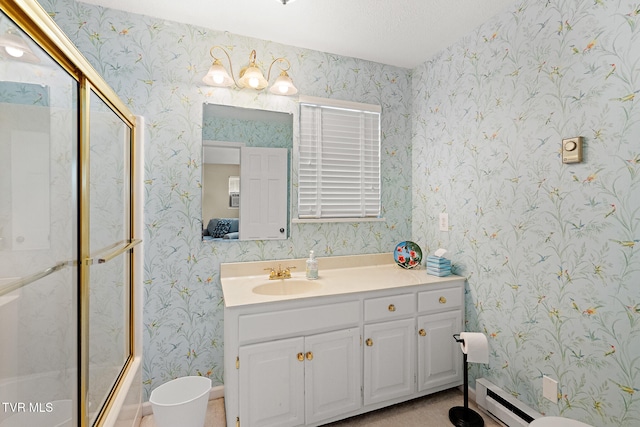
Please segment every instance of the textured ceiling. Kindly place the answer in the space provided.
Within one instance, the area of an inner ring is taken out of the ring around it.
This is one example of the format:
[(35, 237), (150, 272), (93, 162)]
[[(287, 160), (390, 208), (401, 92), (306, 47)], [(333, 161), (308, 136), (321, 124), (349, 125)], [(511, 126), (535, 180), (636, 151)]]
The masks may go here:
[(233, 33), (298, 47), (364, 59), (411, 69), (427, 60), (439, 51), (453, 43), (490, 18), (513, 4), (515, 0), (296, 0), (284, 6), (277, 0), (82, 0), (83, 2)]

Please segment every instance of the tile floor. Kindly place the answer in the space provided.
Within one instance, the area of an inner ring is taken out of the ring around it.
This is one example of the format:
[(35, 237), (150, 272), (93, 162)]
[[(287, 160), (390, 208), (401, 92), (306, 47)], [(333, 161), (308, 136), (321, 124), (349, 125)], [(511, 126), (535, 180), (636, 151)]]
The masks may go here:
[[(448, 418), (448, 414), (450, 407), (463, 405), (463, 393), (457, 389), (452, 389), (406, 402), (358, 416), (328, 424), (327, 427), (358, 427), (362, 426), (371, 427), (388, 427), (392, 426), (411, 427), (447, 427), (452, 425)], [(205, 427), (225, 427), (225, 420), (224, 399), (220, 398), (209, 401), (205, 423)], [(485, 427), (499, 427), (503, 425), (495, 421), (478, 410), (474, 402), (470, 401), (468, 406), (481, 414), (485, 422)], [(141, 427), (155, 427), (152, 414), (142, 419)]]

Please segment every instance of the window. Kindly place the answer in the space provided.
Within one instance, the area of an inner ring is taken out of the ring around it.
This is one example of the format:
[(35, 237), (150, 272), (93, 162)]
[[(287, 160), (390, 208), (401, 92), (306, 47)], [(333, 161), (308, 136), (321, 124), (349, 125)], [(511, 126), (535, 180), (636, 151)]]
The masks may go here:
[(378, 218), (380, 214), (381, 185), (380, 180), (380, 106), (374, 105), (300, 96), (300, 139), (299, 152), (298, 189), (299, 199), (298, 214), (299, 218), (317, 219), (326, 218)]
[(240, 176), (229, 176), (228, 180), (229, 196), (229, 208), (239, 208), (240, 196)]

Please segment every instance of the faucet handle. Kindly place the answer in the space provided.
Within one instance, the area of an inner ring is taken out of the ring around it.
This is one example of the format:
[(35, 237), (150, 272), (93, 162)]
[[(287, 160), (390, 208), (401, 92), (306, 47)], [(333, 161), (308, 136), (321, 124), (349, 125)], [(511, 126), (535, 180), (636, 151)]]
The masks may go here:
[(270, 271), (269, 276), (270, 279), (275, 278), (277, 274), (274, 268), (267, 268), (263, 269), (266, 271)]
[(288, 266), (283, 272), (283, 276), (284, 274), (285, 278), (290, 278), (291, 276), (291, 272), (289, 270), (297, 268), (294, 266)]

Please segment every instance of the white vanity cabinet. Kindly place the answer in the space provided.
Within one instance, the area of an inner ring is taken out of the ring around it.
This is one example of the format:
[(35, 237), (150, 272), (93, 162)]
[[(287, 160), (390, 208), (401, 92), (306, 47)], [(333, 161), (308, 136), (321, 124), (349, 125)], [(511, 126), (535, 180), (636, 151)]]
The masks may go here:
[(236, 309), (225, 308), (225, 402), (228, 426), (278, 426), (317, 425), (321, 421), (356, 411), (362, 407), (361, 388), (362, 363), (361, 344), (361, 303), (356, 300), (321, 299), (324, 303), (309, 299), (296, 302), (253, 305)]
[(425, 314), (417, 317), (418, 337), (418, 391), (420, 392), (451, 383), (460, 379), (462, 375), (462, 352), (460, 346), (455, 342), (453, 335), (463, 330), (463, 289), (459, 287), (443, 287), (418, 293), (418, 314)]
[(304, 424), (304, 358), (301, 352), (302, 360), (298, 361), (297, 355), (303, 347), (303, 338), (296, 338), (243, 346), (239, 348), (239, 417), (244, 425), (267, 426), (294, 426)]
[(283, 427), (310, 424), (359, 409), (361, 405), (360, 392), (360, 329), (355, 328), (308, 336), (242, 346), (239, 349), (239, 389), (240, 393), (239, 406), (240, 418), (246, 425)]
[(415, 293), (392, 295), (375, 298), (364, 299), (364, 370), (363, 395), (365, 405), (378, 403), (413, 394), (415, 387), (415, 324), (416, 300)]
[(451, 336), (461, 330), (461, 316), (459, 312), (449, 312), (418, 317), (419, 336), (418, 341), (418, 391), (424, 391), (455, 380), (461, 377), (462, 369), (461, 349)]
[[(427, 275), (424, 270), (411, 271), (401, 270), (395, 265), (382, 265), (378, 262), (370, 269), (323, 269), (316, 289), (296, 297), (250, 296), (250, 289), (264, 285), (264, 280), (248, 276), (246, 290), (242, 289), (246, 281), (236, 276), (222, 283), (225, 294), (224, 386), (227, 427), (284, 426), (317, 426), (457, 386), (462, 383), (462, 352), (452, 335), (463, 330), (463, 294), (464, 278), (456, 276), (441, 278)], [(261, 273), (267, 263), (263, 262), (254, 268)]]
[(343, 414), (358, 410), (362, 406), (361, 393), (361, 360), (362, 362), (360, 339), (361, 339), (360, 328), (348, 329), (305, 337), (305, 396), (306, 400), (305, 413), (306, 424), (311, 424)]
[(369, 325), (365, 325), (364, 332), (366, 346), (364, 350), (364, 404), (368, 405), (382, 402), (410, 395), (414, 392), (415, 338), (414, 339), (415, 320), (411, 318)]

